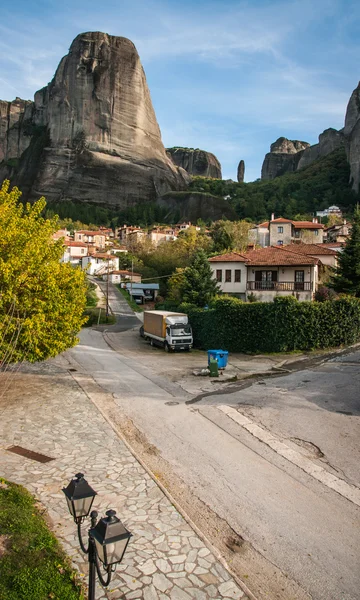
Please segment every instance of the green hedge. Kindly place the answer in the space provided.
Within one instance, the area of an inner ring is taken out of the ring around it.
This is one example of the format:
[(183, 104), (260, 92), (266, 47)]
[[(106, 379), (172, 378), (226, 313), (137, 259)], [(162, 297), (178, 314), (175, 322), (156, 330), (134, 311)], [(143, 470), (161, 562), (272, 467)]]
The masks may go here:
[(219, 298), (212, 303), (208, 310), (198, 308), (184, 303), (178, 307), (179, 311), (188, 313), (193, 330), (195, 346), (202, 349), (221, 348), (232, 352), (259, 353), (284, 352), (298, 350), (302, 351), (347, 345), (360, 341), (360, 299), (349, 297), (323, 302), (300, 302), (291, 296), (277, 298), (272, 302), (245, 303), (235, 298), (229, 297)]

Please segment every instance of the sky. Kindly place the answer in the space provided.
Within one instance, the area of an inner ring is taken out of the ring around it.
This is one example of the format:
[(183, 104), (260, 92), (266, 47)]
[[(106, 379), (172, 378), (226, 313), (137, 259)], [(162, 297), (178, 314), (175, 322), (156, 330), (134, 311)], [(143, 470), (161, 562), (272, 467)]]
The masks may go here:
[(280, 136), (316, 143), (320, 132), (329, 127), (342, 128), (347, 102), (360, 77), (360, 2), (355, 0), (152, 0), (18, 0), (13, 4), (8, 2), (3, 6), (0, 27), (0, 100), (13, 100), (16, 96), (32, 100), (35, 92), (50, 81), (62, 56), (67, 54), (70, 44), (77, 34), (87, 31), (100, 31), (129, 38), (135, 43), (144, 67), (164, 145), (200, 148), (214, 153), (221, 162), (224, 179), (235, 179), (240, 158), (245, 161), (245, 181), (252, 181), (260, 177), (262, 161), (271, 144)]

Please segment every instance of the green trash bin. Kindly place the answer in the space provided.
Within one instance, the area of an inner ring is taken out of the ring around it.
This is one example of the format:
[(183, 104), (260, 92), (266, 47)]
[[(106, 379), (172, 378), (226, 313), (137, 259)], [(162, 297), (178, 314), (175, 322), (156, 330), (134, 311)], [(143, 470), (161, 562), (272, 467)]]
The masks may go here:
[(210, 375), (212, 377), (219, 377), (218, 364), (217, 360), (211, 357), (209, 361), (209, 365)]

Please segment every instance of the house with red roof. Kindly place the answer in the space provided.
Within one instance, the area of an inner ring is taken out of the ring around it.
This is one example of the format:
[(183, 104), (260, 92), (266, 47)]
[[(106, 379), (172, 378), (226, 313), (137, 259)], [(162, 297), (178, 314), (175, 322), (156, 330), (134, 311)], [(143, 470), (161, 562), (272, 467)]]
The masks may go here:
[(256, 249), (243, 253), (233, 252), (209, 258), (210, 266), (222, 292), (247, 300), (250, 293), (255, 295), (259, 301), (271, 301), (277, 296), (293, 295), (300, 300), (311, 301), (318, 285), (318, 278), (320, 259), (314, 256), (299, 252), (297, 254), (294, 243), (290, 249), (279, 246)]
[(249, 233), (249, 241), (262, 247), (280, 245), (287, 245), (291, 243), (322, 243), (324, 234), (324, 225), (320, 224), (316, 218), (311, 221), (298, 221), (287, 219), (280, 217), (275, 219), (273, 214), (271, 220), (259, 224), (253, 227)]

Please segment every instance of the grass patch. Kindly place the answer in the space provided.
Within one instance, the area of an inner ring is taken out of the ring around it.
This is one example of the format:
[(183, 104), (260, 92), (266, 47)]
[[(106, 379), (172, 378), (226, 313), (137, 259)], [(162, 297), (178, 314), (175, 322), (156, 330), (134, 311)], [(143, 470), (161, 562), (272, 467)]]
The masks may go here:
[(0, 530), (3, 541), (0, 556), (0, 599), (5, 600), (47, 600), (51, 598), (55, 600), (84, 600), (80, 585), (76, 582), (75, 573), (70, 567), (68, 560), (53, 533), (49, 530), (43, 517), (40, 513), (33, 496), (21, 486), (6, 481), (0, 478)]
[(143, 312), (144, 309), (137, 304), (131, 297), (128, 291), (120, 286), (118, 283), (117, 286), (121, 293), (128, 303), (134, 312)]
[[(116, 317), (110, 313), (108, 317), (106, 317), (106, 309), (102, 307), (87, 307), (84, 312), (84, 316), (88, 316), (88, 320), (83, 327), (90, 327), (99, 324), (116, 324)], [(99, 317), (100, 314), (100, 319)]]

